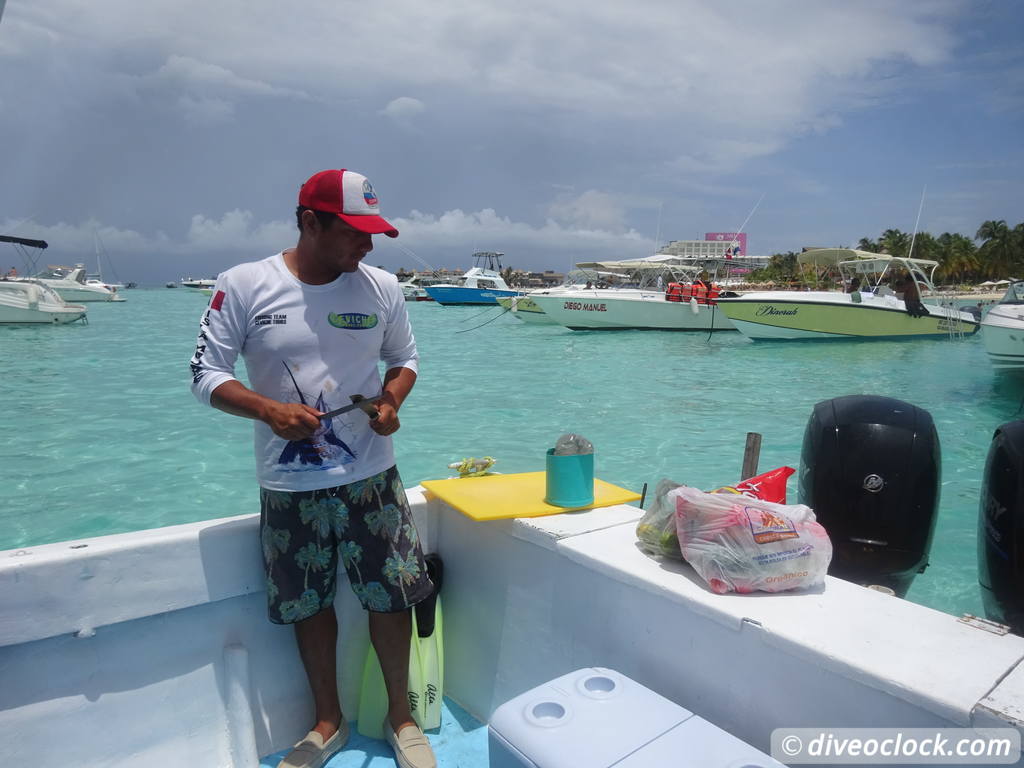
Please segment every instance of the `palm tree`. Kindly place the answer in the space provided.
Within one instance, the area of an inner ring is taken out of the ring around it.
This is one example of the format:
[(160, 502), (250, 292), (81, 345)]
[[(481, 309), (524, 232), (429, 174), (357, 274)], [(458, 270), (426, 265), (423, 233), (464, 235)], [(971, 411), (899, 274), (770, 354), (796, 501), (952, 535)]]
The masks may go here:
[(879, 239), (878, 244), (881, 250), (893, 256), (906, 257), (909, 248), (911, 236), (897, 229), (887, 229)]
[(983, 241), (979, 249), (978, 253), (988, 277), (1002, 277), (1010, 271), (1017, 255), (1014, 251), (1013, 245), (1014, 235), (1005, 220), (992, 220), (983, 222), (976, 234), (976, 238)]
[(861, 238), (858, 243), (857, 249), (868, 252), (877, 253), (879, 252), (879, 246), (877, 242), (868, 238)]
[(907, 255), (916, 258), (940, 261), (939, 256), (940, 248), (937, 240), (929, 232), (918, 232), (913, 239), (913, 250), (911, 253), (908, 245), (908, 251)]
[(953, 234), (946, 232), (939, 236), (937, 240), (938, 248), (939, 273), (944, 281), (949, 280), (956, 282), (963, 282), (968, 274), (975, 273), (979, 265), (976, 253), (977, 249), (971, 239), (959, 233)]

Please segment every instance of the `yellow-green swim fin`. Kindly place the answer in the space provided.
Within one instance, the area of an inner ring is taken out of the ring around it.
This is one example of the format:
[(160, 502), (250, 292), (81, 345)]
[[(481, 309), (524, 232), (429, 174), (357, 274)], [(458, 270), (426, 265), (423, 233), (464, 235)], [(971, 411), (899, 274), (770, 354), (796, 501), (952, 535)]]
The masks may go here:
[[(408, 697), (413, 718), (425, 730), (439, 727), (443, 689), (443, 643), (441, 610), (439, 594), (443, 570), (440, 557), (429, 554), (426, 558), (428, 572), (435, 587), (434, 593), (412, 609), (412, 628), (410, 645)], [(378, 659), (371, 642), (368, 648), (364, 664), (357, 719), (357, 731), (368, 738), (383, 739), (382, 724), (388, 710), (388, 697)]]
[[(428, 574), (436, 587), (431, 597), (414, 607), (414, 628), (412, 640), (412, 648), (418, 660), (410, 663), (410, 701), (413, 717), (424, 731), (440, 727), (443, 690), (444, 664), (443, 639), (443, 618), (440, 595), (443, 579), (443, 564), (439, 556), (432, 554), (425, 557)], [(414, 667), (417, 671), (417, 677), (413, 677)]]

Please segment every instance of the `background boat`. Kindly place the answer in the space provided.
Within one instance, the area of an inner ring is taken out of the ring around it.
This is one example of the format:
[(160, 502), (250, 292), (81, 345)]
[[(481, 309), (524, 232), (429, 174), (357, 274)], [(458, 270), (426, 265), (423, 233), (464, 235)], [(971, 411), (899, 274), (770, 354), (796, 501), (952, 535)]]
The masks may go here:
[(197, 278), (188, 277), (180, 279), (180, 283), (181, 287), (193, 289), (213, 288), (216, 283), (216, 278)]
[(56, 291), (65, 301), (75, 303), (100, 302), (120, 302), (125, 300), (114, 291), (103, 285), (86, 283), (86, 271), (84, 265), (78, 264), (72, 267), (52, 265), (34, 275), (30, 279), (41, 283)]
[(495, 304), (498, 297), (517, 295), (519, 292), (510, 288), (500, 273), (502, 269), (500, 258), (505, 254), (497, 252), (478, 252), (473, 254), (475, 265), (453, 283), (447, 284), (436, 284), (425, 288), (427, 295), (444, 306), (454, 305)]
[(0, 280), (0, 324), (64, 324), (74, 322), (85, 318), (87, 311), (86, 306), (66, 303), (55, 291), (43, 284), (30, 280)]
[(545, 313), (529, 294), (519, 296), (501, 297), (497, 299), (497, 303), (512, 314), (512, 316), (524, 322), (533, 323), (558, 325), (557, 321)]
[(993, 365), (997, 368), (1024, 368), (1024, 281), (1016, 281), (1011, 284), (1002, 300), (990, 309), (981, 322), (981, 335), (987, 353)]
[[(718, 310), (710, 297), (683, 301), (670, 301), (667, 291), (670, 284), (692, 286), (695, 279), (709, 267), (713, 273), (716, 265), (713, 261), (698, 264), (678, 256), (661, 254), (642, 259), (600, 262), (583, 262), (576, 265), (579, 270), (593, 270), (595, 277), (585, 288), (569, 287), (531, 293), (531, 299), (554, 321), (573, 330), (651, 330), (702, 331), (735, 330), (728, 318)], [(613, 287), (608, 275), (618, 276), (615, 285), (630, 287)]]
[[(934, 296), (935, 290), (931, 277), (939, 263), (929, 260), (897, 257), (849, 249), (814, 249), (799, 255), (800, 263), (818, 265), (827, 271), (836, 270), (845, 283), (856, 289), (846, 293), (838, 290), (753, 292), (719, 300), (719, 307), (741, 333), (754, 340), (834, 339), (846, 338), (871, 339), (923, 338), (968, 335), (978, 331), (978, 321), (971, 313), (958, 309), (953, 301), (942, 302)], [(905, 294), (893, 291), (898, 279), (904, 280)], [(898, 275), (905, 269), (906, 278)]]
[(406, 301), (430, 301), (434, 300), (428, 294), (425, 289), (428, 286), (445, 282), (443, 278), (421, 274), (413, 274), (409, 279), (398, 282)]

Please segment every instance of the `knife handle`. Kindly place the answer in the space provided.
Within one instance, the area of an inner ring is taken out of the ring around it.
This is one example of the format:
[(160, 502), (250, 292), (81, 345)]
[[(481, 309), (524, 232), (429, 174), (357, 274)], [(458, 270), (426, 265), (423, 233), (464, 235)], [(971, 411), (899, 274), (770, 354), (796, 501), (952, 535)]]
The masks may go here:
[[(366, 410), (361, 408), (371, 421), (376, 420), (379, 416), (379, 412), (376, 408), (371, 406), (371, 410)], [(350, 398), (354, 404), (358, 405), (367, 399), (360, 395), (352, 395)]]

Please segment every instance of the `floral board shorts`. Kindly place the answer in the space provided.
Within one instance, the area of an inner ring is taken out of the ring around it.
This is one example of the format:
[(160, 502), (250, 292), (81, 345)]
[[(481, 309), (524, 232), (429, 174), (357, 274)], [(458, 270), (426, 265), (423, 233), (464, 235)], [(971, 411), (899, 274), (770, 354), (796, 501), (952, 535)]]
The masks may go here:
[(429, 597), (434, 589), (426, 571), (423, 552), (396, 466), (378, 474), (343, 486), (304, 492), (273, 491), (261, 488), (261, 540), (266, 573), (269, 619), (276, 624), (296, 623), (332, 606), (336, 592), (336, 578), (339, 556), (346, 569), (353, 590), (365, 609), (383, 613), (403, 611)]

